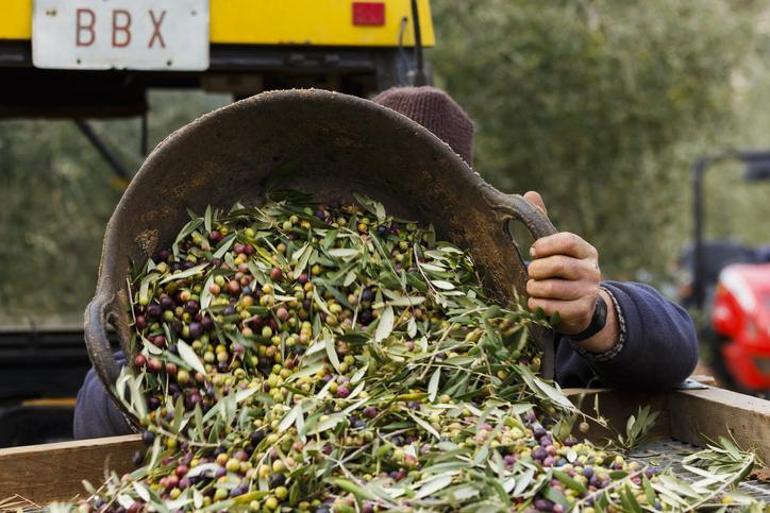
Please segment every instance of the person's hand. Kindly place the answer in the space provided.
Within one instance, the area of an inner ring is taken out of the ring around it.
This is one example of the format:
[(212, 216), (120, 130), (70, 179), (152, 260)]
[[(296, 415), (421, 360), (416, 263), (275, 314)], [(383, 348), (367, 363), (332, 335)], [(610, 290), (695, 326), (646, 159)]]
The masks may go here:
[[(610, 298), (600, 289), (601, 277), (598, 251), (593, 246), (577, 235), (569, 232), (562, 232), (536, 240), (530, 250), (532, 260), (528, 268), (529, 279), (527, 283), (528, 307), (533, 310), (540, 308), (549, 316), (558, 314), (560, 320), (555, 330), (564, 335), (575, 335), (585, 330), (589, 325), (595, 310), (597, 300), (601, 295), (608, 307), (608, 322), (604, 329), (592, 337), (582, 342), (581, 346), (590, 351), (601, 352), (610, 349), (617, 341), (616, 315)], [(530, 191), (523, 196), (546, 213), (544, 202), (537, 192)]]

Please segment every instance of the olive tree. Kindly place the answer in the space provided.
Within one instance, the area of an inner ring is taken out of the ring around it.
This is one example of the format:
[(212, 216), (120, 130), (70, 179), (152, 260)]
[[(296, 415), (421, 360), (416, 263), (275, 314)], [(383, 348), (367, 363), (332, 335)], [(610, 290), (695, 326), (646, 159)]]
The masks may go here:
[(557, 228), (577, 232), (599, 247), (606, 275), (631, 278), (641, 268), (660, 276), (683, 244), (688, 218), (688, 164), (696, 150), (701, 151), (733, 121), (731, 75), (742, 63), (751, 39), (752, 23), (726, 1), (649, 0), (644, 2), (503, 0), (445, 0), (433, 4), (439, 43), (431, 55), (439, 81), (470, 113), (477, 127), (476, 170), (504, 190), (523, 192), (530, 189), (541, 191)]

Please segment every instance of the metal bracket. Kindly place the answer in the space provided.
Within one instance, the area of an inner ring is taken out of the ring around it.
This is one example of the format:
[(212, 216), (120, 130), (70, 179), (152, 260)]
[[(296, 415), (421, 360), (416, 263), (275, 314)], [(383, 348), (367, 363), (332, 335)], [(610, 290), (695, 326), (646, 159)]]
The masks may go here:
[(121, 179), (128, 181), (131, 179), (131, 175), (125, 166), (123, 165), (109, 148), (95, 132), (91, 126), (86, 121), (77, 119), (74, 123), (112, 169)]
[(676, 390), (701, 390), (710, 388), (709, 386), (702, 383), (692, 378), (687, 378), (686, 380), (676, 387)]
[[(107, 163), (118, 177), (127, 182), (131, 179), (132, 175), (127, 168), (93, 129), (88, 122), (77, 118), (74, 122), (81, 132)], [(139, 149), (142, 157), (146, 157), (148, 153), (148, 123), (146, 111), (140, 118), (140, 145)]]

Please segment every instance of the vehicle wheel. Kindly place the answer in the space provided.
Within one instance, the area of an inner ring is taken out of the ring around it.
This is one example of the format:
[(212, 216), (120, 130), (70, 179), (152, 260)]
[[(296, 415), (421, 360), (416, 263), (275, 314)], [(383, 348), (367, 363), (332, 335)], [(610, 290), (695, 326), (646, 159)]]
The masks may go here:
[(709, 359), (708, 364), (715, 373), (720, 386), (735, 391), (746, 392), (736, 381), (730, 372), (725, 362), (722, 352), (722, 348), (729, 340), (727, 337), (716, 332), (709, 326), (704, 329), (702, 335), (709, 353)]

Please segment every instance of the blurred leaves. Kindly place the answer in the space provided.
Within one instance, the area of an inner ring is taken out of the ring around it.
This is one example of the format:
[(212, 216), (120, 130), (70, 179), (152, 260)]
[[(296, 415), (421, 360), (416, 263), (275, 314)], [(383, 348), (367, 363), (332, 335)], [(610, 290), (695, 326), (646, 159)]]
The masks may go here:
[[(94, 291), (103, 232), (107, 221), (123, 191), (111, 170), (88, 143), (72, 122), (43, 120), (0, 120), (0, 239), (3, 243), (0, 247), (0, 325), (25, 325), (29, 323), (78, 325), (82, 323), (82, 312)], [(151, 94), (150, 141), (154, 144), (184, 123), (226, 102), (228, 98), (175, 92)], [(93, 122), (94, 129), (132, 170), (142, 162), (139, 151), (139, 119)]]
[(558, 228), (577, 232), (599, 248), (607, 276), (631, 278), (639, 268), (660, 276), (686, 240), (689, 223), (689, 163), (693, 157), (731, 129), (734, 90), (730, 81), (751, 48), (754, 27), (748, 7), (723, 1), (693, 3), (688, 1), (614, 2), (599, 0), (541, 2), (533, 0), (446, 0), (434, 3), (439, 43), (431, 55), (441, 82), (469, 112), (477, 124), (477, 170), (491, 182), (508, 191), (523, 192), (532, 189), (542, 192), (550, 214)]

